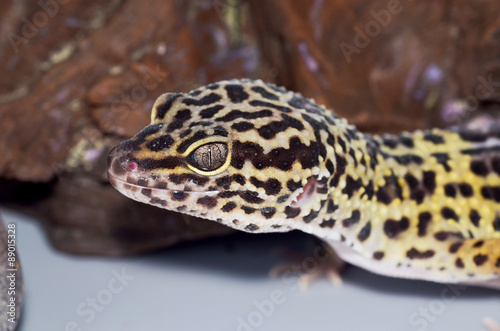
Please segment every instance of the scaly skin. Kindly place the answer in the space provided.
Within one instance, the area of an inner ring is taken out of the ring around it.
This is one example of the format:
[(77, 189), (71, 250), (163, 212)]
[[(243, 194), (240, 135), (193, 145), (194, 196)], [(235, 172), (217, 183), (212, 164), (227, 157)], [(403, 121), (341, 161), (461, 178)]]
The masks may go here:
[(281, 232), (297, 229), (316, 235), (330, 244), (342, 259), (377, 273), (398, 277), (500, 287), (500, 141), (496, 136), (472, 132), (455, 132), (436, 129), (398, 135), (374, 136), (362, 133), (331, 112), (300, 95), (260, 81), (232, 80), (209, 85), (184, 94), (165, 94), (159, 97), (152, 109), (151, 124), (131, 139), (114, 148), (109, 157), (109, 179), (115, 188), (132, 199), (167, 209), (213, 220), (239, 230), (250, 232)]

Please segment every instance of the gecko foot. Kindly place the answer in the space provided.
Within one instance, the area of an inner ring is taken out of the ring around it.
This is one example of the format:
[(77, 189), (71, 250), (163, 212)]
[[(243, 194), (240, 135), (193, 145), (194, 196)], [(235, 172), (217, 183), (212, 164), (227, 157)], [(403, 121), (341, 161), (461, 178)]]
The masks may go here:
[(333, 249), (323, 242), (315, 247), (312, 254), (308, 255), (289, 250), (281, 250), (278, 254), (296, 262), (279, 264), (271, 269), (270, 274), (273, 278), (289, 274), (299, 274), (298, 282), (297, 284), (300, 291), (304, 293), (314, 281), (321, 278), (326, 277), (334, 287), (338, 287), (342, 286), (342, 280), (340, 273), (344, 270), (346, 263), (340, 259)]

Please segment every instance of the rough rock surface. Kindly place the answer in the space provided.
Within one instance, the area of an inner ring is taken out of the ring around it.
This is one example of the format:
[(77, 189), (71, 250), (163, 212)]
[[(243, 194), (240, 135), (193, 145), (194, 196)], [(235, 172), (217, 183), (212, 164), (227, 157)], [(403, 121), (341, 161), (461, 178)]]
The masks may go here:
[(0, 144), (0, 202), (14, 204), (41, 217), (52, 243), (61, 250), (84, 254), (127, 254), (165, 247), (180, 241), (227, 233), (229, 229), (201, 220), (186, 221), (181, 215), (136, 204), (115, 192), (107, 183), (105, 175), (106, 154), (117, 142), (133, 135), (148, 123), (150, 107), (160, 93), (184, 91), (216, 80), (241, 77), (262, 78), (300, 92), (328, 106), (363, 130), (373, 132), (398, 132), (403, 130), (468, 123), (474, 118), (478, 127), (497, 114), (500, 90), (500, 3), (492, 1), (419, 2), (390, 0), (369, 3), (358, 1), (205, 0), (188, 1), (72, 0), (7, 0), (0, 3), (0, 49)]

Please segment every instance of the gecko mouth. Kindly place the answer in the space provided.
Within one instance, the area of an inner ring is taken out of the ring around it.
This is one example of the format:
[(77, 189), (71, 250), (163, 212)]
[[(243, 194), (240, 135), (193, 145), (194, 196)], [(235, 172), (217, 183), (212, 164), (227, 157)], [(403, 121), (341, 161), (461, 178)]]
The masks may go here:
[(217, 194), (223, 191), (218, 190), (198, 191), (193, 191), (190, 186), (184, 185), (174, 185), (176, 184), (160, 181), (156, 181), (152, 179), (142, 178), (143, 177), (135, 178), (128, 175), (126, 180), (125, 180), (108, 172), (108, 179), (112, 186), (116, 189), (123, 193), (122, 190), (123, 189), (135, 191), (140, 190), (147, 189), (153, 192), (188, 192), (192, 194)]

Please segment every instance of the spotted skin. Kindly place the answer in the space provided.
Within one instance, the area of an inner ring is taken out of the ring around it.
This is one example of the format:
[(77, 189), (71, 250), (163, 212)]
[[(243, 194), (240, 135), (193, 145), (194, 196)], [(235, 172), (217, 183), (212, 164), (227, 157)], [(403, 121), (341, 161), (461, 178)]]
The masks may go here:
[(399, 277), (500, 287), (500, 135), (438, 130), (377, 136), (362, 133), (332, 112), (300, 95), (261, 81), (233, 80), (208, 85), (185, 94), (168, 93), (159, 97), (153, 107), (150, 124), (133, 138), (115, 146), (109, 157), (109, 180), (115, 188), (132, 199), (163, 208), (209, 219), (246, 232), (283, 232), (297, 229), (316, 235), (331, 245), (344, 260), (380, 274)]

